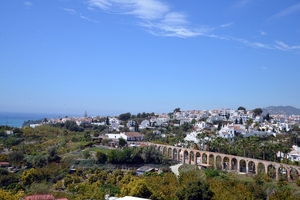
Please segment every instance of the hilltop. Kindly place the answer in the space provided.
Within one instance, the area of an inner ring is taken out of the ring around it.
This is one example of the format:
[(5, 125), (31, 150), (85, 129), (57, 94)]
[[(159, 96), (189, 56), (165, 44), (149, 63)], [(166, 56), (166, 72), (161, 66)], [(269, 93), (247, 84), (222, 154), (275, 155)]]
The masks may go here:
[(300, 109), (296, 108), (292, 106), (271, 106), (261, 109), (263, 110), (263, 114), (268, 114), (266, 113), (273, 114), (277, 114), (294, 115), (300, 115)]

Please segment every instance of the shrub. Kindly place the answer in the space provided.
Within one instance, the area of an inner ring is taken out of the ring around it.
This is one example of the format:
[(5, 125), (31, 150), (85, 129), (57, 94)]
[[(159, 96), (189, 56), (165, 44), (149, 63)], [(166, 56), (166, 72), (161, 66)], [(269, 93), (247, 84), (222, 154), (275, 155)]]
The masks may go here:
[(296, 182), (296, 185), (300, 187), (300, 181), (299, 178)]
[(265, 173), (262, 177), (264, 181), (269, 182), (273, 181), (271, 180), (273, 179), (266, 174)]

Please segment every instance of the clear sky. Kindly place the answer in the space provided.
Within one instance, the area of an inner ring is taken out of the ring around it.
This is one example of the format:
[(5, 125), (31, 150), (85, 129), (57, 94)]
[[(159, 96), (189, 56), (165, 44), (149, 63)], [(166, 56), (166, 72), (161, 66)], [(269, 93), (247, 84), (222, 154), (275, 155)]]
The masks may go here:
[(241, 105), (250, 110), (258, 107), (290, 105), (300, 109), (300, 1), (248, 0), (225, 1), (221, 0), (203, 1), (159, 0), (44, 0), (1, 0), (0, 8), (0, 111), (12, 112), (51, 113), (66, 115), (83, 114), (86, 110), (89, 115), (116, 115), (126, 112), (136, 113), (147, 112), (168, 113), (178, 107), (182, 110), (191, 110), (229, 108), (236, 109)]

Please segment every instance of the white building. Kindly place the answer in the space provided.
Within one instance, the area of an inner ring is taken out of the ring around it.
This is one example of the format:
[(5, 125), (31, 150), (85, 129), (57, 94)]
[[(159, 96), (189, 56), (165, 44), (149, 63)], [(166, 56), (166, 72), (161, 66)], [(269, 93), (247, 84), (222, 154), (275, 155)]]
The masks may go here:
[(300, 159), (300, 147), (299, 147), (295, 145), (293, 145), (291, 150), (287, 155), (288, 159), (292, 161), (298, 161), (299, 163)]
[(119, 138), (123, 138), (123, 139), (127, 140), (127, 136), (123, 133), (119, 133), (121, 134), (105, 134), (109, 139), (118, 140)]
[(197, 137), (198, 133), (196, 132), (190, 132), (192, 133), (187, 133), (186, 137), (183, 139), (186, 141), (191, 141), (197, 144), (198, 142), (199, 144), (199, 139)]

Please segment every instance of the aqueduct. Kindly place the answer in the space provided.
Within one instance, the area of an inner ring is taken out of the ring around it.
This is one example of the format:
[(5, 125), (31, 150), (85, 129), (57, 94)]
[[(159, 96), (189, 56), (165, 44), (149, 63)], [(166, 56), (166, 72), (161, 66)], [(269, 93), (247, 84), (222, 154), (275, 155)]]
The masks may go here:
[(300, 166), (289, 165), (287, 164), (279, 163), (256, 159), (225, 154), (213, 152), (191, 149), (180, 147), (171, 146), (151, 143), (147, 145), (153, 145), (153, 146), (171, 159), (180, 162), (188, 164), (193, 164), (199, 166), (209, 167), (209, 166), (213, 167), (217, 169), (235, 172), (240, 172), (250, 174), (258, 174), (265, 173), (270, 177), (278, 180), (280, 176), (288, 181), (294, 181), (299, 179), (300, 173)]

